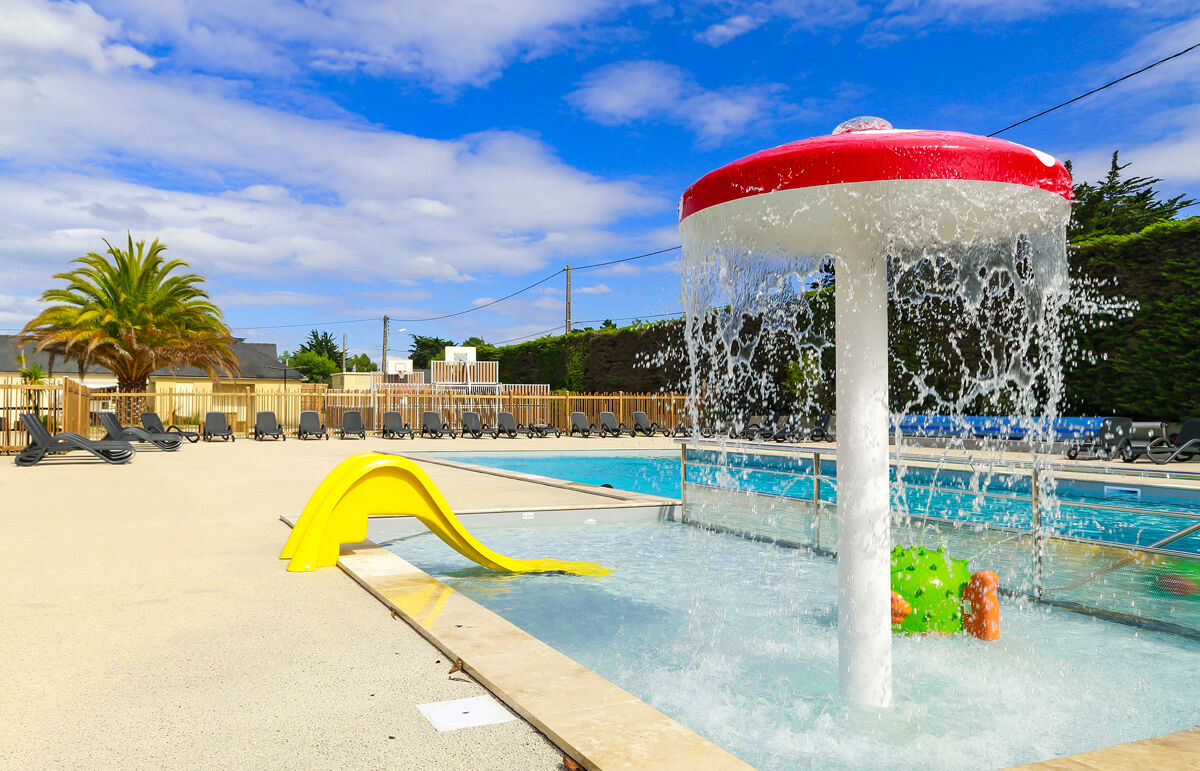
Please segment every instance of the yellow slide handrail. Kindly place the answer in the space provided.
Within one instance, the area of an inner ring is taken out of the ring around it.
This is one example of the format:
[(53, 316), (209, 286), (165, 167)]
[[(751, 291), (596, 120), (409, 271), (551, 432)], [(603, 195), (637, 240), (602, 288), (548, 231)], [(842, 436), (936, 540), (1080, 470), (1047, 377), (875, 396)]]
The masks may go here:
[(366, 540), (368, 516), (414, 516), (446, 543), (465, 557), (492, 570), (515, 573), (561, 572), (590, 576), (602, 576), (612, 572), (610, 567), (588, 562), (571, 562), (548, 558), (528, 560), (514, 559), (490, 550), (471, 535), (455, 515), (434, 483), (420, 467), (407, 458), (377, 453), (361, 453), (340, 462), (319, 485), (302, 512), (286, 542), (279, 558), (290, 559), (287, 571), (302, 572), (337, 564), (341, 544)]

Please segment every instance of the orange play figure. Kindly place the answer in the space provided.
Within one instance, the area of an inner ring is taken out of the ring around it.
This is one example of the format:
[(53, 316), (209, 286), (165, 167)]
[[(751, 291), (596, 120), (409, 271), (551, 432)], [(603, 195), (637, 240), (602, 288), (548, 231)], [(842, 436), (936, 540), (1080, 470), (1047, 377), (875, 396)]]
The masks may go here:
[[(990, 641), (998, 640), (1000, 633), (1000, 606), (998, 598), (998, 577), (995, 572), (985, 570), (974, 573), (962, 593), (964, 607), (963, 626), (967, 632), (980, 639)], [(895, 600), (893, 596), (893, 619), (895, 616)]]
[(911, 606), (904, 599), (901, 595), (894, 591), (891, 591), (891, 622), (894, 624), (900, 624), (912, 611)]

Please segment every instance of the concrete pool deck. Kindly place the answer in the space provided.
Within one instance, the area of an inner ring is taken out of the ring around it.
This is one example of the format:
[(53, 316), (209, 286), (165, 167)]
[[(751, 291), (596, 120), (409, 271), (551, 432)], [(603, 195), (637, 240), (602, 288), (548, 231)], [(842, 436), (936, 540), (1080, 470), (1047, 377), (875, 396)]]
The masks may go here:
[[(129, 465), (111, 466), (69, 454), (25, 470), (0, 457), (0, 492), (6, 532), (0, 542), (0, 625), (4, 630), (0, 674), (6, 689), (0, 707), (0, 767), (359, 767), (468, 768), (477, 766), (561, 769), (562, 752), (523, 720), (438, 734), (414, 705), (487, 694), (481, 685), (449, 679), (447, 658), (339, 569), (289, 575), (277, 555), (289, 531), (278, 517), (299, 511), (319, 480), (342, 458), (356, 452), (464, 449), (669, 448), (667, 440), (563, 440), (403, 440), (201, 443), (170, 453), (143, 450)], [(453, 507), (468, 509), (486, 495), (491, 505), (561, 505), (567, 496), (577, 503), (597, 502), (588, 494), (430, 465), (428, 470)]]
[[(523, 720), (440, 735), (416, 711), (415, 704), (482, 695), (481, 685), (449, 679), (447, 658), (338, 569), (288, 575), (277, 555), (288, 533), (278, 516), (298, 512), (321, 477), (348, 454), (372, 450), (416, 454), (435, 451), (676, 449), (669, 439), (563, 439), (539, 440), (297, 441), (186, 445), (178, 454), (145, 450), (128, 466), (114, 467), (68, 456), (25, 470), (0, 457), (0, 496), (6, 527), (0, 557), (6, 567), (0, 614), (6, 636), (0, 666), (7, 692), (0, 705), (0, 767), (229, 766), (465, 768), (478, 766), (561, 769), (562, 752)], [(471, 472), (441, 464), (423, 464), (454, 508), (462, 513), (613, 505), (604, 495)], [(1157, 768), (1193, 768), (1194, 731), (1183, 743), (1163, 737), (1142, 742)], [(1118, 768), (1127, 746), (1087, 754), (1090, 768)]]

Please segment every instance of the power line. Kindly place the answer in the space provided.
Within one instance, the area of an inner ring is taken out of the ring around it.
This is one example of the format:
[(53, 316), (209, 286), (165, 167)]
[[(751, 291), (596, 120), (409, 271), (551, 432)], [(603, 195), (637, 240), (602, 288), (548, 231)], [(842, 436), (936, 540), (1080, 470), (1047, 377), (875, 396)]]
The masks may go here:
[(521, 341), (542, 336), (559, 329), (562, 325), (555, 325), (554, 327), (535, 333), (507, 340), (489, 344), (489, 345), (498, 346)]
[(685, 311), (680, 311), (671, 313), (652, 315), (645, 315), (626, 317), (588, 320), (575, 322), (580, 324), (595, 323), (601, 323), (605, 321), (643, 320), (648, 319), (672, 317), (676, 316), (683, 315)]
[[(478, 311), (512, 298), (530, 290), (564, 273), (566, 269), (560, 269), (523, 288), (495, 300), (455, 312), (421, 318), (391, 318), (392, 321), (407, 323), (425, 322), (450, 318)], [(376, 317), (324, 322), (309, 322), (274, 325), (242, 326), (229, 328), (238, 330), (253, 329), (276, 329), (300, 327), (312, 327), (371, 322), (378, 321)], [(575, 267), (571, 270), (583, 270), (642, 259), (680, 249), (681, 245), (624, 258)]]
[[(586, 320), (575, 322), (579, 324), (600, 323), (607, 321), (640, 320), (671, 317), (682, 315), (684, 311), (679, 311), (671, 313), (652, 315), (646, 315), (604, 319)], [(561, 328), (561, 325), (557, 325), (543, 331), (489, 344), (493, 346), (500, 346), (542, 336)]]
[(677, 245), (672, 247), (630, 257), (607, 261), (585, 265), (572, 267), (573, 270), (584, 270), (620, 263), (622, 263), (657, 255), (681, 249), (681, 245)]
[(399, 322), (418, 322), (438, 320), (462, 315), (480, 310), (516, 296), (536, 287), (565, 272), (563, 268), (525, 287), (510, 294), (483, 304), (459, 311), (436, 316), (421, 318), (397, 318), (391, 320)]
[(1069, 100), (1049, 108), (1029, 117), (986, 135), (992, 137), (1078, 101), (1098, 92), (1153, 68), (1166, 62), (1181, 56), (1195, 49), (1200, 47), (1200, 42), (1152, 63), (1136, 71), (1130, 73)]

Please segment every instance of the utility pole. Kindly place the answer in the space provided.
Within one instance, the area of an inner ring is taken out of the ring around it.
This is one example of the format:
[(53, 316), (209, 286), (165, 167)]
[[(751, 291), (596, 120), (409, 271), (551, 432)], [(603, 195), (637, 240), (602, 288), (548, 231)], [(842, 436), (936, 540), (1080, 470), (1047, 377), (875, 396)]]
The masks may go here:
[(347, 336), (344, 332), (343, 336), (342, 355), (342, 372), (346, 372), (346, 365), (347, 343)]
[(383, 343), (381, 367), (383, 374), (383, 382), (387, 383), (388, 365), (388, 333), (389, 319), (387, 315), (383, 315)]
[(571, 314), (571, 266), (567, 265), (565, 269), (566, 279), (565, 308), (565, 333), (569, 333), (572, 327)]

